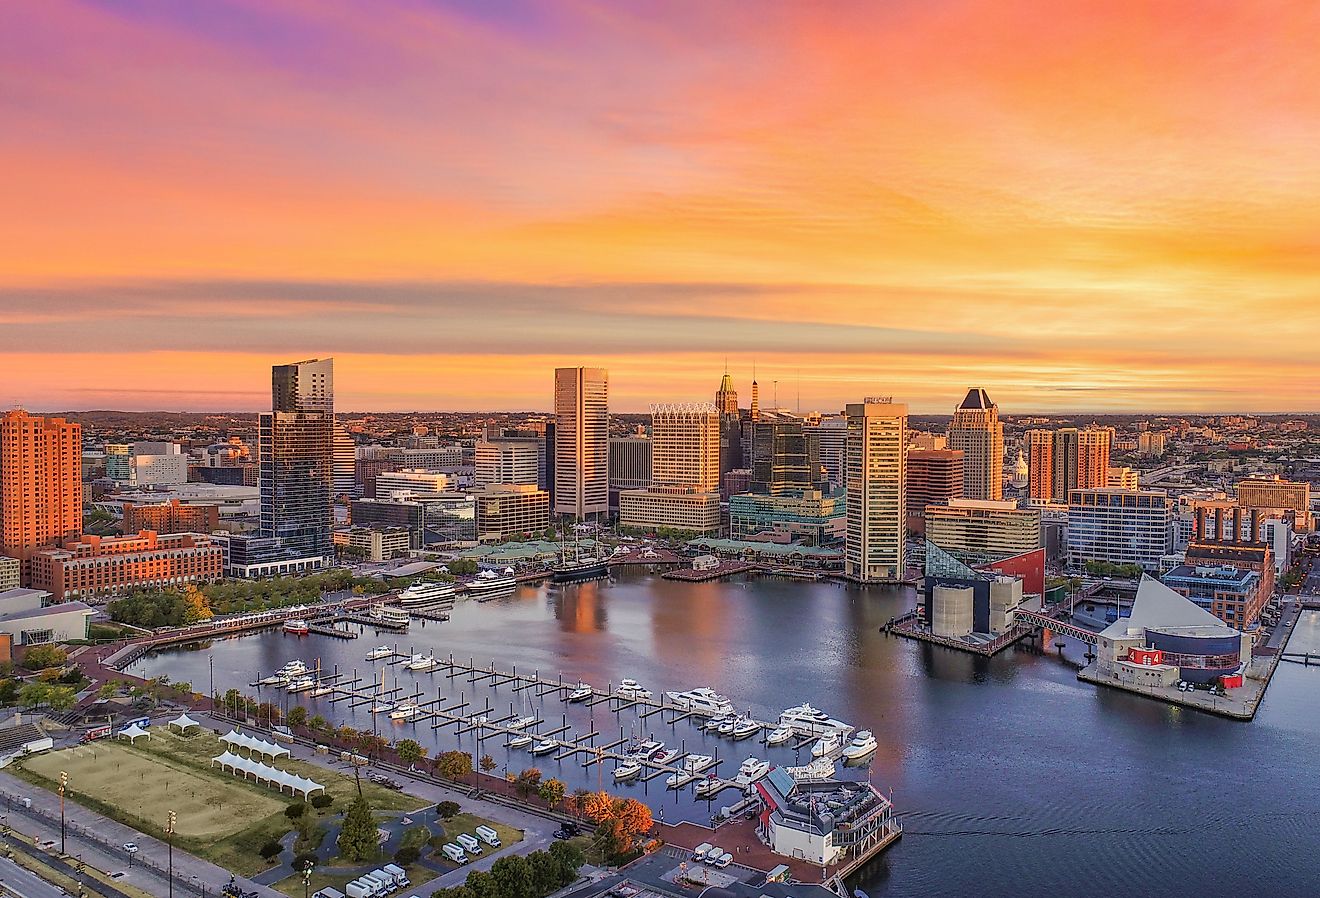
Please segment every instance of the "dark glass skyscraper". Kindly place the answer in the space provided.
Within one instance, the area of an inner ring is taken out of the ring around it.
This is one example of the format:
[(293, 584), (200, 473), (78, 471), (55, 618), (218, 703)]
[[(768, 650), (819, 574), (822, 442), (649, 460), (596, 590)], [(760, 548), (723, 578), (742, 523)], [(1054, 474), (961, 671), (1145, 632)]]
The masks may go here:
[(333, 359), (304, 361), (272, 367), (272, 412), (261, 414), (259, 427), (261, 518), (261, 536), (276, 538), (284, 552), (291, 557), (332, 559), (334, 446)]

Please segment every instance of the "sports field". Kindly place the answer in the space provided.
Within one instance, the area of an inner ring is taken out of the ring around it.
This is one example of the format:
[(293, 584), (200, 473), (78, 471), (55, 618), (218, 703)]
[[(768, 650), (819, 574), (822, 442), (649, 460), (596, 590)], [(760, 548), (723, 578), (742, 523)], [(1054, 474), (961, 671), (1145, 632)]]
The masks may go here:
[(122, 813), (164, 828), (167, 811), (176, 811), (176, 833), (185, 838), (224, 838), (252, 825), (254, 821), (281, 812), (289, 800), (270, 790), (269, 797), (227, 776), (211, 775), (158, 755), (149, 755), (109, 740), (89, 745), (25, 758), (22, 767), (58, 785), (60, 770), (69, 773), (69, 790), (120, 809)]

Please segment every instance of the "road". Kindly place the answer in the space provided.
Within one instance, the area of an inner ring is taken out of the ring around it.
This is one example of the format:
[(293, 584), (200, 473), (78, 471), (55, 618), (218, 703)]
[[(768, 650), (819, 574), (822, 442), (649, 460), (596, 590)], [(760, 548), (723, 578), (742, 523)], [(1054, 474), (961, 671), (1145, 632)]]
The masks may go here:
[(65, 892), (60, 888), (46, 882), (8, 858), (0, 858), (0, 893), (8, 898), (11, 894), (19, 898), (64, 898)]

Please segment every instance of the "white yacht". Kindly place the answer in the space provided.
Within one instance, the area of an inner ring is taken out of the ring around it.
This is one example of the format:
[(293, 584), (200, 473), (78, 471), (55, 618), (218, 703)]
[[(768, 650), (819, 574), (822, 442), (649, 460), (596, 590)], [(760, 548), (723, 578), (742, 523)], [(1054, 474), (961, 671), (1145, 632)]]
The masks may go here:
[(368, 608), (368, 617), (379, 621), (382, 626), (391, 627), (406, 627), (410, 621), (408, 611), (402, 608), (378, 603)]
[(636, 757), (642, 759), (649, 759), (663, 751), (665, 744), (663, 741), (651, 740), (646, 740), (637, 747), (633, 754)]
[(441, 662), (435, 658), (433, 654), (414, 654), (404, 665), (406, 669), (416, 672), (425, 672), (434, 670), (441, 666)]
[(334, 686), (330, 684), (322, 682), (318, 682), (318, 684), (310, 691), (309, 695), (312, 697), (317, 697), (329, 694), (334, 692)]
[(703, 723), (698, 725), (698, 728), (710, 732), (717, 732), (721, 726), (735, 717), (733, 714), (727, 714), (716, 717), (712, 717)]
[(592, 685), (579, 681), (568, 695), (567, 700), (571, 702), (579, 702), (584, 701), (590, 698), (595, 694)]
[(371, 661), (388, 658), (394, 655), (394, 649), (390, 646), (384, 644), (373, 649), (366, 654), (366, 660)]
[(664, 751), (654, 758), (654, 761), (657, 765), (666, 766), (677, 760), (682, 754), (681, 749), (671, 749)]
[(764, 776), (769, 772), (770, 766), (768, 762), (754, 757), (748, 757), (740, 766), (734, 782), (744, 786), (750, 785)]
[(706, 769), (715, 763), (715, 759), (711, 756), (699, 755), (689, 755), (682, 760), (681, 765), (683, 769), (693, 773), (698, 773)]
[(694, 774), (680, 771), (672, 774), (666, 778), (666, 786), (670, 789), (677, 789), (691, 782), (696, 778)]
[(711, 797), (720, 791), (727, 787), (728, 783), (713, 775), (711, 775), (699, 781), (693, 790), (696, 797), (701, 798)]
[(731, 734), (733, 738), (738, 740), (750, 737), (760, 731), (760, 724), (755, 721), (748, 718), (739, 718), (735, 723)]
[(506, 725), (510, 729), (516, 729), (520, 730), (535, 725), (539, 719), (535, 716), (524, 716)]
[(455, 587), (449, 583), (419, 581), (411, 584), (400, 593), (400, 605), (404, 608), (426, 608), (452, 601), (455, 595)]
[(393, 707), (392, 703), (381, 700), (377, 700), (369, 709), (370, 713), (374, 715), (391, 711)]
[(766, 738), (766, 744), (773, 746), (782, 744), (790, 740), (793, 735), (793, 730), (786, 726), (780, 725), (771, 731)]
[(787, 709), (780, 714), (779, 723), (797, 732), (807, 735), (821, 735), (829, 732), (849, 729), (849, 725), (834, 719), (808, 703)]
[(488, 569), (479, 572), (476, 578), (466, 584), (467, 592), (479, 601), (483, 601), (490, 598), (513, 591), (517, 585), (513, 568), (506, 568), (501, 574)]
[(636, 760), (626, 760), (614, 769), (613, 777), (616, 782), (619, 782), (633, 779), (640, 775), (642, 768), (640, 763)]
[(298, 659), (294, 659), (286, 663), (277, 673), (290, 677), (300, 676), (309, 672), (309, 669), (306, 663)]
[(654, 693), (644, 688), (635, 680), (631, 679), (624, 679), (620, 683), (616, 690), (616, 695), (629, 699), (650, 699)]
[(836, 774), (836, 763), (831, 759), (822, 757), (815, 759), (806, 765), (783, 768), (797, 781), (809, 781), (832, 780)]
[(312, 689), (316, 686), (316, 681), (314, 677), (308, 675), (304, 675), (290, 680), (286, 688), (290, 692), (303, 692)]
[(552, 752), (558, 748), (559, 744), (556, 740), (550, 739), (543, 739), (535, 744), (530, 750), (531, 754), (536, 755), (543, 755)]
[(534, 741), (532, 736), (527, 734), (521, 734), (511, 738), (506, 744), (511, 748), (522, 748), (531, 745)]
[(398, 703), (393, 710), (388, 713), (391, 720), (402, 721), (410, 721), (416, 719), (422, 712), (418, 705), (413, 700), (405, 700)]
[(664, 694), (674, 706), (680, 709), (701, 717), (722, 717), (733, 713), (734, 709), (730, 701), (710, 688), (702, 687), (685, 691), (672, 691)]
[(819, 758), (831, 755), (839, 749), (841, 744), (841, 737), (836, 733), (830, 732), (820, 737), (812, 746), (812, 754), (813, 758)]
[(290, 677), (277, 671), (276, 673), (260, 679), (257, 685), (274, 686), (286, 686), (290, 681)]
[(722, 721), (717, 729), (718, 733), (723, 736), (731, 736), (740, 719), (736, 717), (727, 717)]
[(871, 731), (865, 730), (860, 730), (854, 736), (850, 744), (844, 750), (843, 755), (846, 760), (860, 760), (869, 756), (877, 750), (878, 743)]

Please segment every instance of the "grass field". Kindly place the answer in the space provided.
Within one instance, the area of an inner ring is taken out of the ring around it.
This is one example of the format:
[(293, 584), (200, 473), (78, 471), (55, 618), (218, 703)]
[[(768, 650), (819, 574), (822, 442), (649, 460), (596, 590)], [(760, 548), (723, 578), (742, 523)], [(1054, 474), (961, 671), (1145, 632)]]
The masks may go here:
[[(247, 876), (267, 866), (257, 854), (262, 845), (289, 832), (293, 827), (283, 810), (293, 800), (288, 794), (230, 775), (210, 766), (211, 759), (224, 751), (224, 746), (210, 730), (186, 736), (153, 727), (150, 740), (141, 739), (135, 744), (108, 741), (32, 756), (15, 763), (10, 769), (34, 783), (55, 790), (61, 769), (69, 773), (69, 798), (157, 838), (163, 838), (167, 811), (176, 811), (176, 845), (230, 870)], [(357, 792), (353, 778), (300, 761), (280, 760), (275, 766), (320, 782), (335, 800), (330, 812), (344, 810)], [(362, 780), (362, 792), (376, 811), (409, 811), (424, 806), (424, 801)]]
[[(443, 827), (445, 838), (450, 842), (460, 833), (475, 834), (475, 830), (478, 826), (485, 825), (495, 830), (503, 846), (508, 846), (522, 840), (524, 834), (521, 830), (488, 820), (472, 814), (461, 813), (449, 819), (439, 821)], [(439, 859), (445, 859), (441, 853)]]

